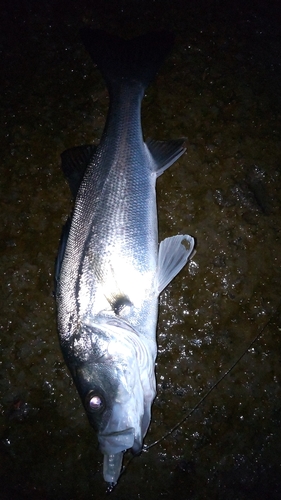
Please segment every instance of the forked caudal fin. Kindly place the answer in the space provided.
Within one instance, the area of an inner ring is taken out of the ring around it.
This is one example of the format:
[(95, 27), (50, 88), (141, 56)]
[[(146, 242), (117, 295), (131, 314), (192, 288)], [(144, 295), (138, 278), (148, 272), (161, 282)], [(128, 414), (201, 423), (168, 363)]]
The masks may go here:
[(174, 37), (172, 33), (164, 31), (149, 33), (129, 40), (125, 40), (117, 36), (106, 33), (101, 30), (96, 30), (89, 27), (83, 27), (80, 32), (83, 43), (100, 70), (107, 84), (109, 91), (121, 83), (129, 84), (138, 83), (145, 89), (154, 77), (158, 70), (162, 62), (173, 45)]

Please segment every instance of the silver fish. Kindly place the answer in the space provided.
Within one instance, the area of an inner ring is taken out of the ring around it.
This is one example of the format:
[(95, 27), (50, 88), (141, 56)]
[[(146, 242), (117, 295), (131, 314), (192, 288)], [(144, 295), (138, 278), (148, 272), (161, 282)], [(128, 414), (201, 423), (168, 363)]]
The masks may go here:
[(156, 333), (159, 294), (183, 267), (191, 256), (194, 248), (194, 239), (188, 235), (179, 235), (165, 239), (158, 245), (157, 211), (155, 186), (157, 178), (185, 152), (184, 139), (163, 142), (151, 140), (144, 142), (141, 125), (141, 102), (146, 89), (173, 43), (173, 35), (167, 32), (151, 33), (128, 41), (90, 28), (84, 28), (81, 33), (83, 41), (106, 81), (110, 97), (110, 106), (104, 131), (98, 147), (88, 146), (75, 148), (62, 153), (62, 168), (69, 182), (75, 201), (73, 213), (63, 229), (56, 266), (56, 294), (58, 325), (61, 348), (91, 424), (97, 432), (100, 449), (104, 456), (103, 472), (105, 481), (114, 485), (119, 478), (124, 451), (131, 449), (132, 453), (139, 453), (151, 419), (151, 406), (156, 395), (155, 360), (157, 352)]

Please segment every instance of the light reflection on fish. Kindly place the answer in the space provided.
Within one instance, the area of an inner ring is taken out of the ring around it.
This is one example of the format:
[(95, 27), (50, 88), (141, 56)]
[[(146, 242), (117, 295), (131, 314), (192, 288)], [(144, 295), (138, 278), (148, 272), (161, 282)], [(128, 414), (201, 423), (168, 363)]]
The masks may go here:
[(173, 35), (166, 32), (152, 33), (127, 41), (100, 31), (84, 28), (81, 33), (84, 44), (101, 71), (109, 89), (110, 103), (106, 124), (99, 146), (85, 146), (66, 151), (62, 154), (62, 168), (69, 182), (75, 201), (73, 213), (63, 229), (56, 266), (56, 294), (59, 337), (63, 354), (81, 398), (90, 422), (97, 432), (100, 449), (104, 456), (104, 480), (115, 485), (120, 474), (124, 450), (130, 449), (135, 454), (141, 451), (144, 437), (150, 424), (151, 408), (156, 393), (155, 374), (155, 360), (157, 352), (156, 333), (159, 294), (183, 267), (193, 253), (194, 239), (186, 234), (164, 239), (158, 247), (157, 211), (155, 186), (157, 178), (185, 152), (183, 139), (164, 142), (149, 140), (144, 143), (141, 125), (141, 102), (146, 89), (173, 43)]

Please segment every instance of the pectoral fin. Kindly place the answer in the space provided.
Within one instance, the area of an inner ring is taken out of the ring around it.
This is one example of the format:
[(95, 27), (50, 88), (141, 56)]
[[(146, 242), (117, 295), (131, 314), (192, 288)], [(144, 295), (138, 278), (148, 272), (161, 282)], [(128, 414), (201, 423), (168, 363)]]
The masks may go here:
[(188, 235), (178, 235), (164, 239), (160, 244), (158, 256), (158, 293), (160, 294), (164, 289), (180, 271), (195, 252), (194, 248), (195, 244), (194, 238)]

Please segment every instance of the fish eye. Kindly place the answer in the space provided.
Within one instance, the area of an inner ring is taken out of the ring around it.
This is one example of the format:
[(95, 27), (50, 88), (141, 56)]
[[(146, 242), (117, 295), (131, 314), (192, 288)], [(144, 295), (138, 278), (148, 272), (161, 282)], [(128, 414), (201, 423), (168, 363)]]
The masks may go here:
[(90, 400), (89, 401), (89, 405), (90, 409), (100, 409), (102, 405), (102, 401), (100, 397), (98, 396), (92, 396)]
[(98, 394), (94, 391), (90, 391), (87, 395), (85, 401), (87, 410), (94, 412), (101, 410), (103, 410), (105, 406), (103, 398)]

